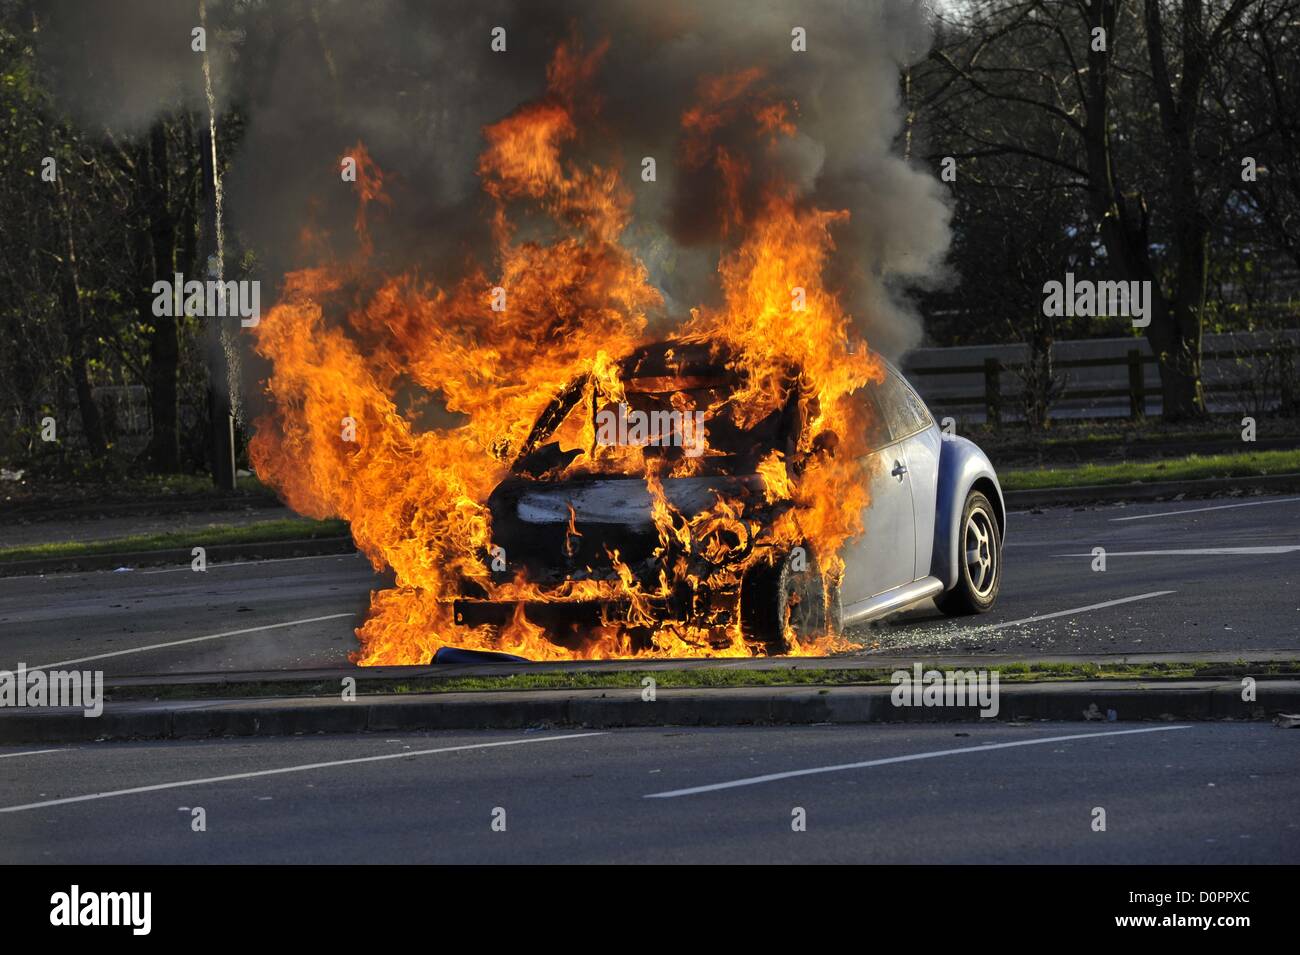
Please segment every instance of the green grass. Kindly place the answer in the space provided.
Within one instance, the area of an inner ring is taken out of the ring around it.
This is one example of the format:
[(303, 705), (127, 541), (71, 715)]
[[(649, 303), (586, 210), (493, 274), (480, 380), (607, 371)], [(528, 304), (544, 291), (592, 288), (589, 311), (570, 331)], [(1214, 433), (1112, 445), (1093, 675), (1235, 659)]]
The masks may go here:
[[(358, 680), (358, 695), (561, 690), (641, 690), (644, 677), (653, 677), (658, 688), (714, 689), (740, 687), (819, 687), (889, 685), (894, 668), (812, 669), (793, 668), (753, 670), (699, 668), (687, 670), (634, 670), (522, 672), (508, 675), (407, 679)], [(988, 668), (998, 671), (1000, 683), (1020, 683), (1103, 680), (1172, 680), (1253, 677), (1292, 677), (1300, 673), (1300, 662), (1139, 664), (1099, 663), (1005, 663), (990, 661)], [(108, 695), (111, 700), (282, 697), (338, 697), (341, 684), (323, 681), (265, 681), (259, 682), (115, 687)], [(968, 666), (937, 669), (977, 669)]]
[(11, 511), (37, 511), (49, 508), (116, 505), (149, 502), (164, 506), (177, 501), (200, 503), (206, 501), (253, 500), (273, 498), (275, 493), (253, 475), (239, 477), (234, 492), (216, 489), (209, 475), (199, 474), (156, 475), (123, 473), (110, 469), (104, 471), (52, 470), (25, 466), (22, 461), (0, 462), (10, 469), (23, 472), (23, 479), (0, 482), (0, 509)]
[[(116, 479), (113, 483), (112, 490), (129, 499), (176, 496), (184, 497), (212, 495), (217, 496), (228, 493), (217, 489), (210, 474), (173, 474), (169, 475), (139, 475)], [(237, 477), (236, 493), (257, 494), (271, 494), (271, 490), (261, 483), (255, 475)]]
[(348, 524), (340, 520), (277, 519), (238, 526), (220, 526), (152, 534), (144, 534), (97, 541), (63, 542), (13, 546), (0, 548), (0, 563), (48, 558), (82, 557), (106, 554), (141, 552), (228, 544), (255, 543), (335, 537), (348, 535)]
[(1003, 491), (1098, 485), (1108, 485), (1228, 477), (1243, 477), (1300, 472), (1300, 449), (1292, 450), (1257, 451), (1205, 456), (1195, 454), (1182, 458), (1143, 462), (1125, 462), (1110, 464), (1091, 464), (1069, 467), (1004, 471), (999, 477)]

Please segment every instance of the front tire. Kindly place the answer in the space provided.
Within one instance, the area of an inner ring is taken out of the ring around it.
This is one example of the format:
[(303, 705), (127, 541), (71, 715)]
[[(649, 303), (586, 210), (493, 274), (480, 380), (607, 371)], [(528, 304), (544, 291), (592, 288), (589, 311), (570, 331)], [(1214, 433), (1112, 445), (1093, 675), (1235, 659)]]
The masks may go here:
[(746, 639), (764, 645), (769, 656), (788, 653), (792, 648), (787, 638), (785, 626), (787, 622), (799, 642), (840, 634), (842, 627), (842, 607), (838, 587), (832, 586), (827, 592), (818, 562), (809, 546), (791, 550), (773, 565), (760, 564), (750, 570), (742, 583), (740, 603), (742, 630)]
[(949, 615), (965, 615), (985, 613), (992, 608), (999, 594), (1002, 568), (1002, 546), (1000, 530), (994, 510), (988, 498), (981, 492), (972, 490), (967, 496), (959, 527), (958, 578), (954, 587), (936, 598), (935, 603), (942, 612)]

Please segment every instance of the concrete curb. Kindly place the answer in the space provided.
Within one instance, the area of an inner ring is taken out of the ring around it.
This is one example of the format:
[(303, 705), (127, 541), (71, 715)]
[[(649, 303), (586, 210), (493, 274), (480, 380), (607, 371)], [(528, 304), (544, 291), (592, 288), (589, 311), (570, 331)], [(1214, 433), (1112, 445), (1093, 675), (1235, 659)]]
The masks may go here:
[[(114, 553), (80, 556), (42, 558), (20, 561), (0, 562), (0, 577), (4, 577), (97, 570), (111, 570), (121, 566), (138, 567), (171, 565), (188, 566), (192, 559), (191, 548)], [(355, 553), (355, 546), (350, 536), (308, 539), (205, 545), (208, 561), (226, 561), (259, 558), (276, 558), (302, 556), (320, 556)]]
[(1250, 492), (1255, 491), (1287, 491), (1300, 490), (1300, 473), (1248, 477), (1218, 478), (1196, 480), (1102, 485), (1005, 491), (1004, 497), (1008, 507), (1026, 508), (1058, 506), (1097, 502), (1132, 501), (1147, 501), (1176, 496), (1182, 494), (1190, 498), (1203, 497), (1230, 491)]
[[(0, 743), (64, 743), (143, 738), (177, 739), (228, 736), (276, 736), (325, 733), (394, 732), (459, 729), (521, 729), (545, 726), (621, 727), (687, 725), (694, 726), (957, 721), (980, 720), (977, 707), (895, 707), (890, 686), (659, 690), (655, 702), (642, 701), (640, 689), (494, 692), (361, 697), (350, 703), (334, 698), (187, 701), (107, 704), (100, 718), (85, 718), (78, 709), (60, 708), (0, 711)], [(1239, 679), (1158, 683), (1130, 681), (1001, 685), (997, 720), (1107, 721), (1112, 710), (1116, 721), (1262, 720), (1281, 712), (1300, 712), (1300, 680), (1258, 680), (1256, 702), (1242, 702)]]
[[(1300, 647), (1284, 648), (1092, 654), (1056, 654), (990, 653), (909, 655), (874, 651), (825, 657), (695, 658), (537, 661), (519, 664), (503, 663), (370, 666), (346, 666), (304, 669), (195, 672), (106, 676), (105, 685), (111, 698), (113, 689), (184, 687), (197, 699), (221, 695), (228, 687), (255, 684), (331, 684), (338, 687), (345, 678), (353, 678), (359, 686), (390, 681), (435, 681), (474, 677), (503, 677), (519, 674), (563, 673), (578, 674), (711, 670), (765, 671), (850, 670), (910, 670), (918, 661), (927, 669), (999, 669), (1011, 664), (1073, 664), (1122, 665), (1233, 664), (1294, 666), (1300, 659)], [(1222, 674), (1204, 673), (1197, 676), (1202, 679), (1220, 678)]]

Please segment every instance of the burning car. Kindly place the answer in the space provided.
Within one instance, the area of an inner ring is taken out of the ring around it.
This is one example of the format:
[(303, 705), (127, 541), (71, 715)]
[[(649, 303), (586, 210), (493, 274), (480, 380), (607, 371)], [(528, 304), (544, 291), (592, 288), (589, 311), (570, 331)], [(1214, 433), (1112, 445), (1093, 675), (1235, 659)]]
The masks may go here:
[(689, 223), (646, 211), (635, 228), (636, 194), (596, 119), (600, 98), (586, 96), (606, 46), (585, 50), (577, 40), (556, 47), (544, 92), (485, 127), (477, 166), (491, 246), (430, 271), (383, 261), (370, 239), (370, 214), (391, 208), (385, 172), (360, 142), (348, 149), (358, 166), (355, 256), (338, 261), (317, 229), (303, 229), (307, 266), (287, 274), (275, 304), (253, 331), (255, 350), (270, 368), (248, 453), (257, 474), (300, 514), (346, 519), (357, 547), (390, 584), (373, 592), (352, 659), (362, 666), (424, 664), (430, 657), (484, 652), (547, 660), (823, 654), (855, 646), (840, 636), (845, 627), (934, 596), (950, 612), (991, 607), (999, 588), (1004, 510), (994, 471), (974, 444), (941, 435), (921, 400), (867, 343), (865, 332), (907, 317), (892, 306), (882, 271), (837, 254), (837, 236), (854, 237), (851, 211), (808, 192), (803, 177), (790, 178), (785, 159), (799, 151), (798, 106), (759, 68), (702, 76), (678, 107), (678, 184), (691, 199)]
[[(780, 403), (759, 419), (742, 413), (747, 371), (726, 349), (705, 341), (669, 341), (643, 347), (566, 385), (542, 412), (503, 479), (488, 496), (492, 540), (481, 556), (490, 582), (463, 579), (454, 622), (468, 628), (532, 624), (561, 646), (578, 648), (595, 634), (619, 629), (633, 653), (645, 648), (667, 620), (705, 640), (715, 633), (720, 648), (739, 631), (750, 651), (777, 654), (819, 643), (832, 648), (843, 629), (933, 598), (946, 614), (981, 613), (993, 607), (1000, 588), (1005, 507), (994, 469), (975, 443), (941, 432), (921, 399), (897, 370), (881, 361), (882, 380), (855, 391), (846, 421), (865, 432), (853, 441), (811, 424), (822, 412), (797, 367), (785, 368)], [(808, 468), (847, 453), (869, 488), (862, 533), (844, 543), (839, 553), (819, 553), (816, 536), (799, 533), (806, 507), (791, 489)]]

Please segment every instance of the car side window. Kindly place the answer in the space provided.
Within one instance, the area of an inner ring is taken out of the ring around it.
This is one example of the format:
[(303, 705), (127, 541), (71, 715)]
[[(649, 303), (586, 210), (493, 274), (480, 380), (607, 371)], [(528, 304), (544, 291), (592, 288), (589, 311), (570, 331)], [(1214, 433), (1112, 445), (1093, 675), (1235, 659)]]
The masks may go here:
[(932, 423), (932, 418), (923, 401), (891, 368), (883, 384), (877, 390), (877, 395), (886, 417), (893, 440), (900, 440), (921, 431)]
[(852, 393), (850, 397), (858, 426), (865, 430), (868, 452), (873, 452), (891, 443), (892, 439), (890, 429), (877, 397), (878, 386), (870, 383)]

